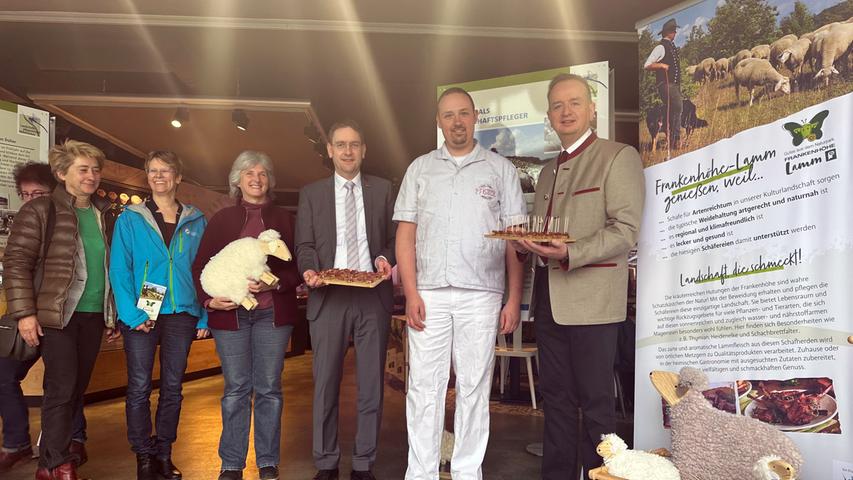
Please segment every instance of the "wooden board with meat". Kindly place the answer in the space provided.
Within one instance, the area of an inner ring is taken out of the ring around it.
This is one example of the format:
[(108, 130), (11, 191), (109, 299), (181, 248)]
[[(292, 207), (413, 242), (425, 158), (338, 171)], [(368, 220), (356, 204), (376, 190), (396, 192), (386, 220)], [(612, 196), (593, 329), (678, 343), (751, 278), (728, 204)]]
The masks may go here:
[(325, 284), (366, 288), (374, 288), (384, 280), (384, 275), (379, 272), (369, 272), (346, 269), (327, 269), (318, 273), (319, 277)]

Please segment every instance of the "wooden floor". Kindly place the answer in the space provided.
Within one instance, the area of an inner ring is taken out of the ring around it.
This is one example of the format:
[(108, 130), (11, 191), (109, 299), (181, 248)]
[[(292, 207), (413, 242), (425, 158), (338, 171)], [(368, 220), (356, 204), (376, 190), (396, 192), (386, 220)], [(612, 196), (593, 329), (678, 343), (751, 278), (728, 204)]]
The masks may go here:
[[(219, 403), (223, 385), (221, 376), (186, 382), (179, 435), (173, 454), (174, 463), (183, 471), (185, 480), (216, 479), (220, 465), (217, 449), (221, 424)], [(281, 479), (311, 479), (315, 472), (311, 452), (311, 395), (312, 389), (311, 358), (309, 354), (286, 359), (283, 385), (285, 402), (281, 451)], [(525, 415), (516, 409), (492, 412), (490, 442), (484, 465), (484, 477), (490, 480), (522, 480), (539, 478), (539, 458), (524, 452), (528, 443), (540, 441), (544, 418), (540, 415)], [(80, 469), (81, 478), (100, 480), (131, 480), (135, 478), (135, 458), (127, 443), (123, 398), (87, 405), (89, 462)], [(379, 452), (374, 472), (379, 480), (399, 480), (405, 476), (407, 449), (405, 418), (405, 398), (402, 392), (386, 386), (384, 419), (381, 432)], [(342, 480), (348, 478), (355, 425), (355, 377), (353, 369), (354, 359), (350, 351), (342, 387), (340, 432), (342, 457)], [(33, 479), (36, 465), (36, 460), (17, 465), (13, 470), (2, 475), (3, 480)], [(244, 479), (258, 479), (257, 469), (254, 463), (254, 451), (250, 450)], [(34, 440), (39, 430), (39, 414), (37, 409), (31, 409), (31, 433)]]

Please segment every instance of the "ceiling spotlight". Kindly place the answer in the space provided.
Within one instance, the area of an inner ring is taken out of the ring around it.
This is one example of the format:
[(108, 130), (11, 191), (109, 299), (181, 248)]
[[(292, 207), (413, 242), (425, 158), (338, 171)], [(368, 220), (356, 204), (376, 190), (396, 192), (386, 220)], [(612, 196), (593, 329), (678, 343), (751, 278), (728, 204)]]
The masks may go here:
[(232, 122), (235, 124), (236, 128), (242, 131), (246, 131), (249, 123), (249, 119), (245, 111), (241, 109), (235, 109), (232, 113)]
[(181, 128), (183, 124), (189, 122), (189, 110), (184, 107), (178, 107), (172, 120), (171, 125), (175, 128)]

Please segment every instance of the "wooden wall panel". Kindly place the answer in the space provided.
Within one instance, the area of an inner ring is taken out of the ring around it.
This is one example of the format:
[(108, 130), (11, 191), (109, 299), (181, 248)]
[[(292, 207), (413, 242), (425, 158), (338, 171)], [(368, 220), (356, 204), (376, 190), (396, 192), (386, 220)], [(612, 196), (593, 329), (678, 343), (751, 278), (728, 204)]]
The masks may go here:
[[(91, 380), (86, 393), (99, 392), (126, 387), (127, 383), (127, 370), (125, 354), (123, 350), (101, 351), (98, 356)], [(219, 359), (215, 351), (215, 344), (212, 338), (193, 342), (188, 360), (187, 374), (220, 367)], [(22, 384), (22, 388), (26, 396), (41, 396), (43, 392), (42, 388), (44, 367), (43, 361), (39, 360), (32, 368)], [(156, 355), (153, 373), (153, 380), (159, 379), (159, 350)]]

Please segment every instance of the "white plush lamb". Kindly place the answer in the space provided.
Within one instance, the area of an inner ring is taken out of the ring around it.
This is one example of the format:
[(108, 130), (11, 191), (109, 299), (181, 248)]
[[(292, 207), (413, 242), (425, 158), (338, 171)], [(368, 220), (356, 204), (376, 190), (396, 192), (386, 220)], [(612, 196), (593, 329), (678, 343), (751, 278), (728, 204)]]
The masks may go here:
[(286, 244), (280, 238), (279, 232), (270, 229), (263, 232), (257, 238), (249, 237), (239, 239), (231, 242), (210, 259), (202, 271), (200, 277), (201, 286), (207, 294), (216, 297), (225, 297), (250, 311), (259, 304), (247, 288), (249, 279), (263, 282), (272, 286), (279, 280), (270, 270), (266, 263), (266, 256), (271, 255), (286, 261), (292, 260), (292, 256)]
[(769, 455), (759, 459), (753, 467), (753, 480), (795, 480), (796, 476), (794, 468), (787, 462), (775, 455)]
[[(598, 476), (603, 473), (626, 480), (680, 480), (680, 474), (674, 465), (666, 458), (656, 454), (637, 450), (629, 450), (625, 442), (615, 434), (602, 435), (602, 441), (597, 447), (596, 451), (604, 460), (606, 472), (596, 472)], [(595, 478), (592, 474), (590, 478)]]

